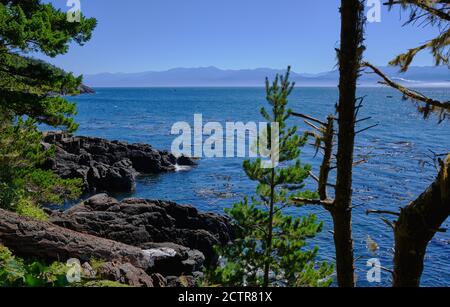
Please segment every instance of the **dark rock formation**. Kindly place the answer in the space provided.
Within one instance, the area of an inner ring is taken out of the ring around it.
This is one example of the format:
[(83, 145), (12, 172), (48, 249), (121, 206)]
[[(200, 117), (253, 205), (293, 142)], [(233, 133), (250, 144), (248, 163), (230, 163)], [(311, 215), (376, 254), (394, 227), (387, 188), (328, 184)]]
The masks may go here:
[(95, 277), (97, 278), (115, 281), (125, 285), (129, 285), (135, 287), (154, 287), (153, 280), (151, 276), (150, 276), (143, 270), (135, 267), (129, 263), (109, 262), (102, 265), (96, 273)]
[(185, 157), (178, 158), (166, 151), (159, 151), (146, 144), (132, 144), (116, 141), (109, 141), (99, 138), (76, 136), (59, 132), (48, 132), (44, 135), (43, 146), (48, 149), (54, 144), (56, 148), (56, 155), (42, 166), (45, 169), (51, 170), (64, 179), (71, 178), (82, 178), (87, 192), (129, 192), (134, 190), (137, 173), (153, 174), (177, 170), (175, 165), (190, 166), (196, 164), (192, 159)]
[(79, 88), (80, 94), (95, 94), (95, 90), (88, 86), (83, 84), (81, 84)]
[(183, 246), (171, 243), (148, 243), (141, 246), (154, 261), (154, 265), (151, 271), (167, 276), (174, 275), (191, 274), (202, 270), (205, 259), (205, 256), (199, 250), (192, 250)]
[(167, 286), (169, 287), (182, 288), (191, 288), (196, 286), (196, 280), (193, 276), (187, 275), (188, 276), (184, 275), (179, 277), (177, 276), (171, 276), (167, 277)]
[(136, 267), (147, 271), (152, 269), (154, 262), (150, 254), (137, 247), (90, 235), (81, 233), (58, 226), (50, 223), (38, 221), (20, 216), (15, 213), (0, 209), (0, 243), (12, 250), (16, 255), (27, 258), (37, 258), (50, 261), (65, 261), (71, 258), (76, 258), (83, 262), (87, 262), (94, 258), (109, 261), (117, 261), (123, 263), (129, 263)]
[[(73, 258), (80, 260), (84, 274), (93, 280), (101, 278), (139, 287), (153, 287), (176, 286), (191, 287), (203, 278), (201, 272), (205, 263), (212, 264), (217, 261), (213, 246), (228, 244), (233, 237), (232, 227), (226, 218), (212, 214), (199, 213), (194, 207), (182, 206), (171, 202), (131, 199), (120, 202), (101, 193), (64, 212), (52, 212), (49, 223), (21, 217), (14, 213), (0, 209), (0, 243), (11, 249), (16, 255), (28, 258), (63, 262)], [(105, 262), (96, 272), (89, 264), (92, 259), (104, 260)]]
[(152, 257), (155, 261), (156, 272), (161, 273), (166, 276), (198, 270), (204, 261), (211, 263), (215, 262), (216, 258), (213, 247), (217, 245), (224, 245), (231, 241), (233, 234), (232, 228), (227, 219), (218, 215), (206, 213), (199, 213), (194, 207), (178, 205), (172, 202), (137, 199), (128, 199), (120, 202), (104, 194), (99, 194), (64, 212), (57, 212), (52, 215), (51, 220), (54, 224), (80, 232), (97, 236), (139, 247), (145, 250), (153, 250)]
[(153, 281), (153, 287), (158, 288), (162, 288), (167, 286), (167, 281), (161, 274), (155, 273), (150, 275)]

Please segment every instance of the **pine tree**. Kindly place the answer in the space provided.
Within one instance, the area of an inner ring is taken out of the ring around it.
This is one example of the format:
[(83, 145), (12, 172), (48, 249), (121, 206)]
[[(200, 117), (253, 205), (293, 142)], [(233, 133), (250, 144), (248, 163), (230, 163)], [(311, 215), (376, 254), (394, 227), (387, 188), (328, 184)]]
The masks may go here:
[(36, 166), (48, 159), (54, 152), (53, 148), (45, 150), (41, 146), (42, 133), (37, 130), (36, 123), (33, 119), (25, 119), (19, 118), (12, 124), (10, 119), (0, 115), (0, 208), (11, 210), (23, 215), (39, 219), (46, 219), (45, 213), (40, 209), (38, 205), (43, 204), (58, 204), (70, 199), (75, 199), (81, 194), (83, 182), (79, 179), (69, 179), (63, 180), (50, 171), (45, 171), (38, 168)]
[(316, 263), (318, 248), (306, 250), (306, 240), (315, 236), (322, 228), (322, 223), (317, 222), (316, 216), (310, 215), (300, 218), (294, 218), (283, 213), (283, 209), (291, 206), (291, 199), (300, 196), (313, 196), (311, 192), (305, 191), (300, 191), (304, 186), (303, 182), (309, 175), (310, 166), (301, 164), (299, 159), (300, 149), (306, 143), (306, 136), (302, 137), (297, 134), (297, 127), (288, 127), (286, 123), (292, 112), (287, 109), (288, 99), (295, 85), (289, 81), (290, 67), (285, 76), (277, 76), (271, 85), (266, 79), (266, 98), (271, 107), (269, 112), (263, 107), (260, 112), (269, 123), (278, 123), (279, 131), (279, 147), (272, 140), (271, 129), (267, 128), (268, 148), (272, 151), (278, 149), (280, 166), (268, 168), (263, 167), (261, 159), (245, 161), (243, 167), (248, 177), (258, 183), (256, 191), (257, 196), (245, 199), (226, 211), (235, 224), (237, 231), (237, 237), (233, 244), (219, 250), (219, 254), (223, 257), (224, 261), (223, 265), (210, 274), (209, 282), (225, 286), (326, 286), (330, 284), (329, 276), (332, 272), (332, 267), (326, 263)]
[(63, 12), (54, 8), (51, 4), (42, 4), (40, 0), (17, 1), (13, 0), (1, 0), (0, 5), (0, 108), (4, 114), (15, 116), (25, 115), (41, 123), (45, 123), (54, 126), (63, 126), (73, 132), (77, 127), (70, 115), (74, 114), (76, 110), (75, 105), (55, 94), (76, 94), (81, 83), (81, 77), (76, 77), (44, 62), (33, 59), (25, 55), (34, 52), (40, 52), (51, 57), (66, 53), (72, 41), (81, 45), (90, 39), (92, 31), (96, 25), (96, 20), (82, 17), (79, 23), (67, 22), (67, 15)]
[(42, 123), (72, 131), (76, 130), (77, 126), (72, 117), (76, 111), (76, 107), (60, 95), (65, 94), (77, 94), (82, 79), (46, 63), (26, 56), (34, 52), (40, 52), (48, 56), (53, 57), (67, 52), (71, 41), (82, 45), (89, 40), (97, 20), (82, 17), (79, 23), (68, 22), (66, 13), (56, 9), (50, 4), (44, 4), (39, 0), (18, 1), (14, 0), (1, 0), (0, 5), (0, 207), (38, 218), (45, 218), (45, 214), (36, 205), (51, 202), (61, 202), (65, 199), (76, 197), (80, 192), (81, 181), (73, 180), (62, 180), (51, 173), (40, 170), (37, 165), (52, 153), (51, 149), (44, 151), (40, 143), (42, 135), (37, 128), (38, 123)]
[(411, 48), (406, 52), (395, 57), (389, 64), (395, 66), (399, 66), (402, 72), (406, 72), (416, 56), (421, 52), (427, 50), (432, 54), (436, 66), (441, 65), (446, 65), (450, 67), (449, 56), (450, 58), (450, 51), (448, 47), (450, 43), (450, 6), (448, 0), (403, 0), (397, 1), (389, 0), (387, 4), (390, 9), (399, 4), (403, 10), (409, 11), (409, 17), (405, 23), (405, 25), (414, 24), (416, 23), (434, 26), (440, 30), (440, 34), (436, 37), (416, 47)]

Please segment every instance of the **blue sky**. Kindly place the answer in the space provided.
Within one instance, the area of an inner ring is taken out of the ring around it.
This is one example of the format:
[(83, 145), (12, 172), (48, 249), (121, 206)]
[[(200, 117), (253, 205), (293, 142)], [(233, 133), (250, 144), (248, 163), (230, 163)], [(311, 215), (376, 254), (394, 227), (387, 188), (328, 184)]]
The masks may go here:
[[(177, 67), (190, 67), (213, 66), (226, 69), (259, 68), (257, 67), (283, 68), (291, 64), (296, 72), (309, 73), (316, 73), (333, 69), (336, 63), (334, 50), (339, 44), (339, 0), (128, 0), (80, 0), (83, 14), (97, 18), (99, 23), (91, 41), (83, 47), (74, 46), (67, 54), (51, 59), (38, 55), (54, 64), (77, 74), (88, 74), (104, 72), (137, 72), (153, 70), (164, 70)], [(437, 30), (432, 28), (402, 27), (402, 14), (405, 19), (407, 13), (396, 10), (389, 12), (383, 7), (380, 23), (367, 24), (366, 59), (378, 65), (385, 65), (394, 55), (436, 36)], [(414, 65), (432, 65), (431, 57), (419, 56)], [(66, 0), (48, 0), (54, 5), (66, 11)]]

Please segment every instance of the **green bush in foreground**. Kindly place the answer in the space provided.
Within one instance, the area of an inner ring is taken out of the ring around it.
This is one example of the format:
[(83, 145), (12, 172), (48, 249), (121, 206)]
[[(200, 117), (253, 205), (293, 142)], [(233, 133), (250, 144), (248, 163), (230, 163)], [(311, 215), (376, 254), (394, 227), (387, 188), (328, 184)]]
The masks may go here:
[[(81, 281), (77, 283), (69, 283), (66, 276), (70, 267), (63, 263), (58, 262), (54, 262), (48, 265), (40, 261), (26, 261), (13, 255), (9, 249), (0, 244), (0, 287), (130, 287), (113, 281), (88, 278), (83, 276)], [(93, 269), (96, 265), (101, 265), (102, 262), (98, 260), (92, 260)]]
[(61, 287), (69, 285), (66, 278), (67, 268), (64, 264), (56, 262), (48, 266), (40, 262), (36, 261), (29, 263), (27, 263), (23, 260), (12, 255), (12, 253), (5, 247), (0, 244), (0, 286), (5, 287), (5, 286), (10, 287), (24, 286), (29, 287)]
[(79, 179), (61, 179), (50, 171), (45, 171), (38, 168), (39, 164), (43, 163), (47, 159), (54, 154), (54, 149), (50, 149), (44, 150), (41, 144), (42, 137), (42, 133), (38, 131), (34, 121), (30, 119), (24, 120), (20, 118), (14, 122), (3, 113), (0, 117), (0, 208), (16, 212), (22, 215), (42, 220), (46, 220), (46, 215), (40, 207), (40, 205), (47, 204), (60, 204), (67, 200), (76, 199), (82, 194), (82, 181)]

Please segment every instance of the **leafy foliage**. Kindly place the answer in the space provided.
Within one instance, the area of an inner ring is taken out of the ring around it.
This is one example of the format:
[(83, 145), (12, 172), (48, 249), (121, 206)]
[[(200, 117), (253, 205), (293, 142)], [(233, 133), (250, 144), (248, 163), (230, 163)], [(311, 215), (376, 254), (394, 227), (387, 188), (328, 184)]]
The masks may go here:
[(106, 280), (97, 280), (95, 281), (89, 281), (82, 285), (78, 285), (82, 287), (97, 288), (127, 288), (132, 286), (122, 284), (118, 282)]
[[(69, 283), (66, 276), (70, 267), (60, 262), (54, 262), (48, 265), (41, 261), (26, 261), (13, 255), (9, 249), (0, 244), (0, 287), (129, 287), (118, 282), (97, 279), (92, 277), (88, 278), (81, 274), (81, 281), (77, 283)], [(100, 265), (100, 260), (95, 262)]]
[(75, 77), (44, 62), (31, 59), (23, 55), (32, 52), (40, 52), (52, 57), (66, 53), (72, 41), (81, 45), (89, 40), (96, 25), (96, 20), (82, 17), (79, 23), (68, 23), (66, 13), (56, 9), (50, 4), (42, 4), (40, 0), (19, 1), (13, 0), (2, 0), (0, 4), (0, 108), (17, 116), (26, 115), (40, 122), (55, 126), (64, 126), (70, 131), (74, 131), (78, 127), (69, 116), (75, 114), (75, 105), (70, 103), (62, 97), (55, 96), (53, 93), (76, 94), (81, 83), (81, 77)]
[(60, 263), (56, 262), (48, 266), (38, 261), (27, 263), (23, 260), (12, 255), (12, 253), (4, 246), (0, 245), (0, 286), (10, 286), (45, 287), (58, 287), (67, 286), (68, 284), (66, 277), (67, 267)]
[(36, 167), (51, 156), (54, 152), (52, 148), (42, 148), (41, 141), (42, 135), (36, 127), (40, 122), (56, 127), (61, 127), (73, 132), (78, 126), (71, 117), (76, 113), (76, 106), (59, 95), (64, 94), (77, 94), (82, 79), (46, 63), (26, 56), (33, 52), (40, 52), (51, 57), (66, 53), (71, 42), (82, 45), (89, 40), (96, 25), (96, 20), (82, 17), (79, 23), (68, 23), (66, 13), (56, 9), (50, 4), (44, 4), (39, 0), (18, 1), (14, 0), (0, 0), (0, 207), (15, 211), (21, 214), (45, 220), (45, 214), (38, 206), (47, 203), (60, 203), (67, 199), (78, 197), (81, 192), (81, 182), (77, 180), (62, 180), (51, 173), (40, 170)]
[(61, 203), (68, 199), (78, 197), (81, 192), (81, 182), (77, 180), (62, 180), (50, 172), (40, 170), (37, 166), (51, 156), (54, 152), (53, 148), (42, 148), (41, 141), (42, 135), (37, 128), (37, 124), (43, 123), (56, 127), (60, 126), (70, 131), (74, 131), (78, 127), (72, 117), (76, 112), (76, 106), (59, 95), (64, 94), (77, 94), (82, 79), (44, 62), (30, 58), (26, 55), (33, 52), (40, 52), (51, 57), (67, 52), (72, 42), (82, 45), (89, 40), (96, 25), (96, 20), (82, 17), (79, 23), (68, 23), (66, 13), (56, 9), (50, 4), (44, 4), (39, 0), (20, 1), (14, 0), (0, 0), (0, 207), (39, 219), (45, 219), (45, 214), (38, 205), (49, 203)]
[[(301, 191), (304, 187), (304, 180), (309, 176), (310, 166), (301, 164), (299, 157), (301, 147), (305, 145), (306, 137), (300, 137), (297, 133), (297, 127), (287, 127), (286, 122), (290, 116), (291, 111), (287, 109), (288, 97), (295, 86), (289, 82), (290, 67), (285, 76), (277, 76), (272, 84), (266, 81), (266, 98), (271, 107), (270, 112), (263, 107), (260, 112), (268, 122), (279, 124), (279, 160), (281, 166), (274, 168), (263, 168), (261, 158), (254, 161), (245, 161), (243, 167), (248, 177), (252, 180), (258, 182), (256, 192), (257, 196), (245, 199), (225, 212), (233, 219), (237, 232), (236, 239), (232, 244), (223, 248), (218, 248), (218, 252), (224, 261), (220, 267), (208, 272), (208, 283), (224, 286), (328, 286), (333, 269), (328, 263), (316, 263), (318, 248), (307, 250), (306, 240), (315, 236), (322, 228), (322, 223), (317, 222), (316, 216), (310, 215), (301, 218), (297, 218), (284, 214), (283, 209), (291, 206), (291, 199), (295, 197), (317, 197), (314, 193), (307, 191)], [(276, 144), (268, 141), (270, 149), (275, 149)]]
[(51, 149), (43, 149), (41, 143), (42, 135), (37, 129), (34, 120), (30, 119), (24, 120), (20, 118), (14, 123), (8, 118), (3, 117), (3, 120), (0, 119), (0, 208), (11, 210), (23, 215), (43, 220), (46, 216), (44, 212), (38, 206), (44, 204), (51, 203), (55, 204), (62, 203), (66, 200), (74, 199), (80, 196), (82, 189), (82, 183), (80, 179), (64, 180), (58, 177), (49, 171), (44, 171), (35, 167), (55, 152)]

